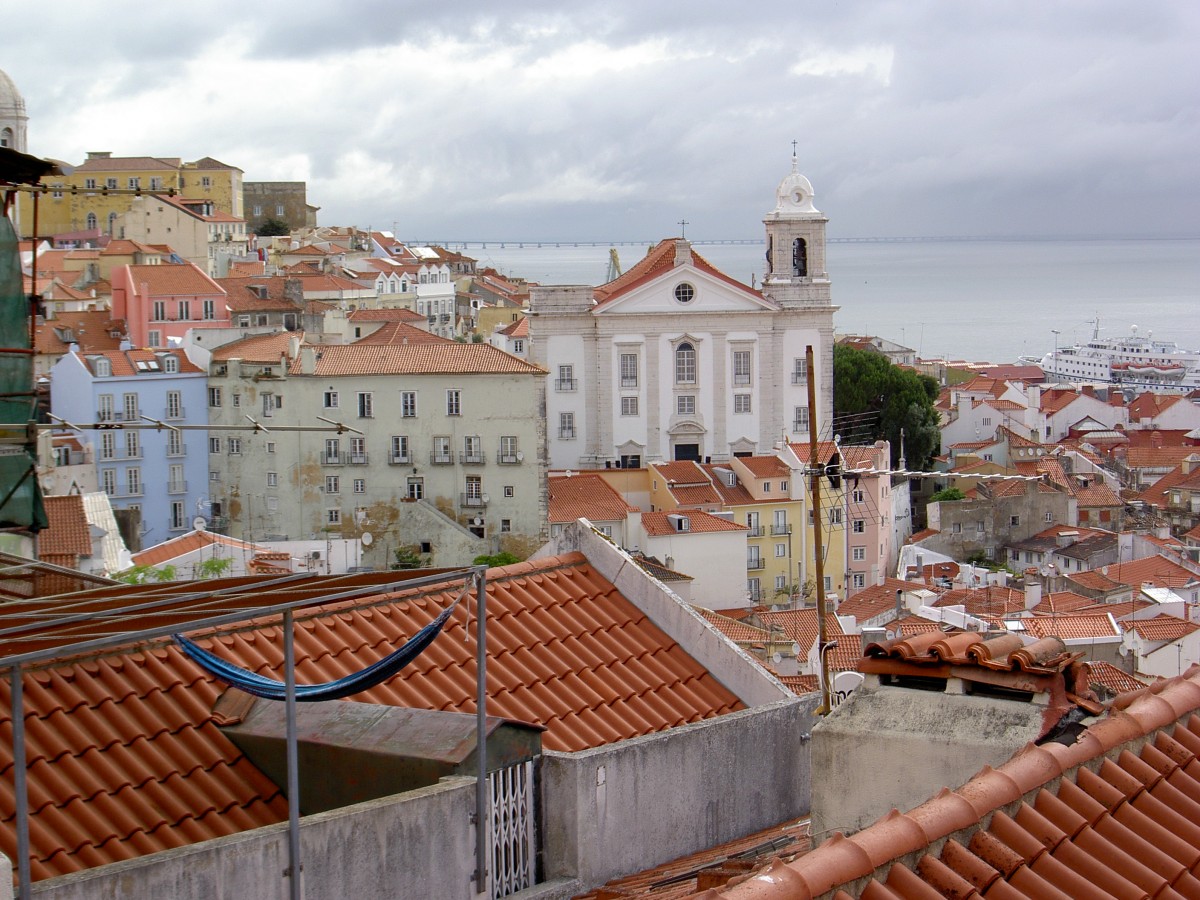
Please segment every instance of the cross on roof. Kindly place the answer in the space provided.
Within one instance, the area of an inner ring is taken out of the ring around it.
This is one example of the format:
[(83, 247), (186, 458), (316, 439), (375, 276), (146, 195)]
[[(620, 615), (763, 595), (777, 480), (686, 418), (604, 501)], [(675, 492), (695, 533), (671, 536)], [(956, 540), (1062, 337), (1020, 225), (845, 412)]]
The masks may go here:
[(684, 238), (686, 237), (686, 225), (690, 223), (686, 219), (682, 219), (677, 223), (681, 225), (681, 237)]

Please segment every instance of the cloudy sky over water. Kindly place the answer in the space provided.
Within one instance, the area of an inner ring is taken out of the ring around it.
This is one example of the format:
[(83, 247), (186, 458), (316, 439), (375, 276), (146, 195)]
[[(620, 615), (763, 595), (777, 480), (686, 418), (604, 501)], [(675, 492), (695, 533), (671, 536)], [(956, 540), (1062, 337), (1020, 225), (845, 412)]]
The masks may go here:
[(0, 63), (27, 99), (31, 153), (79, 163), (90, 149), (122, 155), (210, 156), (243, 169), (248, 180), (305, 180), (322, 222), (392, 230), (405, 239), (648, 240), (679, 233), (682, 218), (693, 239), (758, 238), (778, 181), (789, 170), (793, 139), (833, 235), (1200, 235), (1200, 4), (1182, 0), (1055, 2), (1048, 0), (900, 0), (893, 2), (642, 0), (418, 3), (378, 0), (191, 4), (71, 1), (23, 7), (19, 21), (8, 15)]

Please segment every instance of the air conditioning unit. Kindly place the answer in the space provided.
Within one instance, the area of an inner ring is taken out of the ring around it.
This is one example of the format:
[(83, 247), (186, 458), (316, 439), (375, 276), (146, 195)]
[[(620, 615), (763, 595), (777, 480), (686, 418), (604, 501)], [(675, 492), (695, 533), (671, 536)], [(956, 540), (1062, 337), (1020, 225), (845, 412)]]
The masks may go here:
[(313, 560), (321, 560), (321, 552), (318, 550), (314, 550), (309, 554), (309, 558)]

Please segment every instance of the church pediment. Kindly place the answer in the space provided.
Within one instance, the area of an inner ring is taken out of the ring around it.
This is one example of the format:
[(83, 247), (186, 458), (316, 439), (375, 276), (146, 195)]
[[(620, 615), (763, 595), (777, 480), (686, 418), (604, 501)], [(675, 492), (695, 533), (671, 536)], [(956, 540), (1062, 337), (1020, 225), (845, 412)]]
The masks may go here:
[(774, 312), (779, 308), (750, 287), (718, 275), (694, 265), (685, 264), (667, 269), (598, 306), (594, 311), (594, 315), (633, 314), (682, 315), (739, 312)]

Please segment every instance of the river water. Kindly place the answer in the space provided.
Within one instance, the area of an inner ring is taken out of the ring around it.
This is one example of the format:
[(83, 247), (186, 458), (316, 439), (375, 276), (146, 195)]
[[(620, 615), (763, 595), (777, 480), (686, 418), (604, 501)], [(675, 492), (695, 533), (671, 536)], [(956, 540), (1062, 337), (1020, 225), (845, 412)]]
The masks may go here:
[[(921, 356), (1004, 363), (1053, 351), (1057, 329), (1060, 348), (1089, 339), (1098, 316), (1102, 336), (1128, 335), (1131, 326), (1189, 349), (1200, 349), (1200, 239), (1149, 239), (1145, 240), (933, 241), (895, 243), (831, 242), (827, 249), (837, 332), (878, 335), (916, 349)], [(609, 247), (488, 245), (464, 248), (466, 254), (505, 273), (545, 284), (598, 284), (607, 279)], [(762, 244), (696, 244), (694, 250), (723, 272), (746, 283), (761, 280), (765, 250)], [(618, 246), (622, 266), (630, 268), (645, 252), (644, 246)]]

